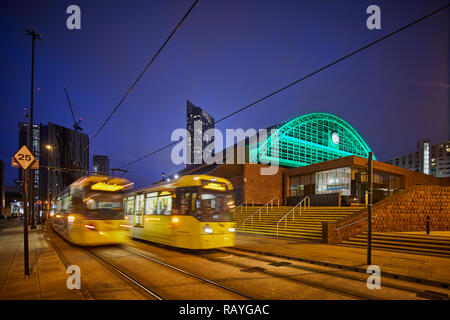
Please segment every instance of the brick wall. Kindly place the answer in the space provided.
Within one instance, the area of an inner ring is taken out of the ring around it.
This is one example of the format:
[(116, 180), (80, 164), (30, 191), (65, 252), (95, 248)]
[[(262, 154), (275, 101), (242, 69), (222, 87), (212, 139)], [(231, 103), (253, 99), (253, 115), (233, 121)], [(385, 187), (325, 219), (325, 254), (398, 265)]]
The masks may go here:
[[(374, 205), (372, 211), (373, 221), (372, 219), (373, 232), (422, 231), (426, 229), (426, 217), (430, 216), (430, 230), (450, 230), (450, 187), (446, 186), (428, 186), (420, 185), (411, 187), (402, 192), (385, 199)], [(367, 208), (362, 211), (334, 223), (323, 223), (323, 242), (328, 243), (338, 243), (351, 237), (361, 233), (367, 231)]]
[(281, 206), (283, 191), (283, 174), (284, 168), (279, 168), (277, 174), (273, 175), (261, 175), (260, 171), (261, 167), (268, 167), (270, 166), (259, 164), (252, 164), (246, 163), (244, 166), (244, 201), (253, 200), (255, 204), (265, 204), (273, 198), (277, 196), (280, 200), (280, 204)]

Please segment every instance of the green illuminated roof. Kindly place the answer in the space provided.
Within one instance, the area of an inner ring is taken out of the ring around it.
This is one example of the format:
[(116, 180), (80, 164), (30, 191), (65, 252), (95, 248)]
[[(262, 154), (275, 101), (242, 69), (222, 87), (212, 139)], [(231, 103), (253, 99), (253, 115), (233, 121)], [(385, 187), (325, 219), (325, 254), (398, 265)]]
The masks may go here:
[[(303, 166), (352, 155), (356, 155), (367, 158), (371, 150), (366, 143), (354, 128), (344, 120), (334, 115), (326, 113), (310, 113), (296, 118), (280, 125), (276, 126), (278, 133), (274, 135), (270, 135), (267, 140), (260, 145), (254, 145), (250, 146), (250, 162), (253, 163), (278, 163), (283, 166), (296, 167)], [(278, 148), (276, 145), (277, 138), (279, 141)]]

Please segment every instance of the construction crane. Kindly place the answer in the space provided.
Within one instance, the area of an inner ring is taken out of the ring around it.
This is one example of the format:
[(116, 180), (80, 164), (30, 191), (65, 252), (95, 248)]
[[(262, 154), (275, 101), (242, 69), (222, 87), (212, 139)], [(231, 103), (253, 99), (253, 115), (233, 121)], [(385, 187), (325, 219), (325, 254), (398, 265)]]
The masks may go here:
[(71, 103), (67, 89), (67, 86), (64, 86), (64, 89), (68, 103), (71, 113), (73, 121), (73, 128), (77, 131), (83, 131), (83, 130), (79, 125), (79, 124), (82, 120), (82, 118), (81, 117), (77, 123), (75, 120), (75, 118), (72, 105)]

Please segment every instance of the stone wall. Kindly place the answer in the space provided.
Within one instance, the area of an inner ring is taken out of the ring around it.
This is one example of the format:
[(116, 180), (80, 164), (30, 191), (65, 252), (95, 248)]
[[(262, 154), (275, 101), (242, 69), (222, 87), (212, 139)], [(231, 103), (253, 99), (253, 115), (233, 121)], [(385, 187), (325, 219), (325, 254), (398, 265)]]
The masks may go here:
[[(404, 191), (383, 200), (374, 205), (372, 211), (372, 232), (426, 231), (426, 220), (428, 215), (430, 218), (430, 230), (450, 230), (450, 187), (446, 186), (430, 186), (420, 185), (408, 188)], [(367, 231), (367, 208), (359, 212), (334, 223), (323, 223), (323, 242), (328, 243), (338, 243), (351, 237)]]

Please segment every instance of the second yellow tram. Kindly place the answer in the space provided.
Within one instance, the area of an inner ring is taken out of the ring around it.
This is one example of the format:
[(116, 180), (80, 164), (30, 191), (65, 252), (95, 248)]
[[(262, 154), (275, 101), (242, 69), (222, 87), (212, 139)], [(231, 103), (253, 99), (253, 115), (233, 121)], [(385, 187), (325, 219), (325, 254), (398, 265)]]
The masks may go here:
[(130, 237), (177, 247), (191, 249), (207, 249), (234, 246), (235, 234), (235, 224), (232, 220), (229, 210), (235, 206), (231, 195), (232, 185), (227, 179), (205, 175), (187, 175), (170, 182), (164, 182), (145, 188), (136, 189), (126, 194), (124, 201), (125, 218), (130, 228)]

